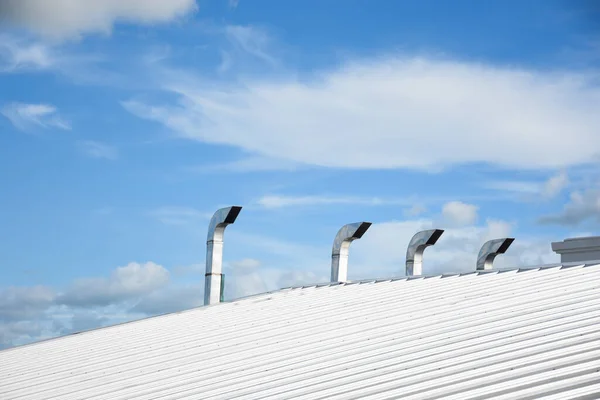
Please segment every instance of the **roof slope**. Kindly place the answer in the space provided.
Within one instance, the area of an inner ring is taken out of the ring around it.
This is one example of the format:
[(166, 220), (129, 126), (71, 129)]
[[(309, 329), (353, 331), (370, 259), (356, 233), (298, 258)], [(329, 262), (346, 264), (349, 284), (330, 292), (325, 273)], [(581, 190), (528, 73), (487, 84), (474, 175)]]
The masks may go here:
[(314, 399), (504, 399), (563, 399), (590, 396), (600, 399), (600, 265), (511, 271), (291, 289), (82, 333), (0, 352), (0, 399), (13, 399), (280, 399), (291, 398)]

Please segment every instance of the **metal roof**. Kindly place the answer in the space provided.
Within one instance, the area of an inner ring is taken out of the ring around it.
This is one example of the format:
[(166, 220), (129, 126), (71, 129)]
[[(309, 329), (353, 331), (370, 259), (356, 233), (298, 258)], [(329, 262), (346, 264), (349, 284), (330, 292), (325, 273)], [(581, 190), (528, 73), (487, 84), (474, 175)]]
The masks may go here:
[(85, 332), (0, 352), (0, 399), (283, 399), (290, 398), (313, 399), (553, 399), (600, 398), (600, 265), (557, 267), (381, 281), (372, 283), (326, 285), (283, 290), (239, 300)]

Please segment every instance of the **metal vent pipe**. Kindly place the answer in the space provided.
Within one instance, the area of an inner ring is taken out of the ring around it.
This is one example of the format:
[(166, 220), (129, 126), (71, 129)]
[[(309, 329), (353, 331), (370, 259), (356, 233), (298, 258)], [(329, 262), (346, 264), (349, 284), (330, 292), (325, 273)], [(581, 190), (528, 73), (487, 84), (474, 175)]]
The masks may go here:
[(369, 222), (358, 222), (355, 223), (344, 225), (338, 232), (334, 240), (332, 250), (331, 282), (347, 282), (349, 247), (351, 242), (362, 237), (372, 224)]
[(241, 211), (242, 207), (238, 206), (233, 206), (217, 210), (211, 219), (209, 225), (207, 237), (206, 266), (205, 281), (204, 304), (207, 305), (219, 303), (222, 299), (223, 291), (222, 282), (224, 282), (222, 274), (223, 248), (223, 244), (224, 230), (229, 224), (233, 224)]
[(500, 254), (504, 254), (513, 242), (514, 242), (515, 238), (501, 238), (499, 239), (490, 240), (484, 243), (479, 252), (477, 261), (476, 270), (489, 270), (493, 269), (493, 262), (496, 256)]
[(421, 231), (415, 234), (409, 243), (406, 255), (406, 276), (422, 275), (422, 259), (425, 248), (434, 245), (444, 232), (444, 230), (438, 229), (432, 229), (430, 230)]

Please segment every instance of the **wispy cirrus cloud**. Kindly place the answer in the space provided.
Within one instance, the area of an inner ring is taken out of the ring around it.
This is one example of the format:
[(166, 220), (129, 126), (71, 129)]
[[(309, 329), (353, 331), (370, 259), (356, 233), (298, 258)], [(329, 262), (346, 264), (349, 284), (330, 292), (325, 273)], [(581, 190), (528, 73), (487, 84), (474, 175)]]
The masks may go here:
[(184, 225), (196, 223), (200, 220), (210, 220), (212, 214), (203, 212), (192, 207), (176, 206), (164, 206), (151, 210), (148, 215), (167, 225)]
[(427, 211), (427, 206), (430, 205), (452, 204), (449, 211), (456, 209), (461, 209), (469, 205), (458, 201), (453, 203), (453, 198), (459, 198), (463, 201), (486, 201), (490, 200), (495, 201), (499, 199), (499, 196), (489, 195), (466, 195), (458, 196), (450, 195), (432, 196), (411, 196), (389, 197), (365, 196), (341, 195), (266, 195), (259, 198), (254, 202), (257, 205), (269, 209), (273, 209), (291, 207), (305, 207), (331, 205), (366, 206), (376, 207), (381, 206), (399, 206), (406, 207), (405, 214), (412, 217), (419, 215)]
[[(404, 168), (422, 170), (438, 169), (472, 163), (479, 163), (516, 169), (557, 169), (592, 162), (600, 152), (598, 101), (600, 90), (594, 83), (594, 73), (521, 69), (455, 60), (420, 57), (391, 56), (347, 63), (326, 71), (317, 72), (311, 79), (259, 77), (221, 85), (177, 73), (165, 74), (164, 90), (177, 96), (177, 101), (154, 104), (132, 101), (124, 103), (125, 108), (139, 117), (156, 121), (167, 127), (178, 137), (214, 144), (230, 145), (261, 156), (273, 157), (316, 166), (361, 169), (379, 169)], [(570, 140), (564, 140), (564, 131), (569, 131)], [(245, 30), (233, 30), (242, 38)]]
[(530, 181), (513, 181), (509, 180), (505, 181), (496, 181), (486, 182), (483, 186), (488, 189), (496, 190), (506, 192), (512, 192), (521, 196), (525, 200), (543, 199), (544, 200), (552, 199), (565, 190), (569, 186), (570, 182), (569, 177), (566, 171), (561, 171), (542, 182)]
[(7, 104), (0, 109), (0, 113), (6, 118), (18, 129), (22, 131), (28, 131), (37, 128), (56, 128), (64, 130), (70, 130), (71, 126), (69, 122), (65, 120), (60, 116), (56, 107), (48, 104), (30, 104), (14, 102), (14, 103)]
[(277, 65), (279, 63), (276, 57), (269, 53), (269, 48), (272, 42), (272, 38), (264, 29), (254, 26), (232, 25), (227, 25), (224, 29), (225, 35), (238, 51), (241, 51), (253, 56), (273, 66)]
[(281, 171), (295, 171), (311, 167), (305, 165), (280, 159), (257, 156), (255, 157), (248, 157), (224, 163), (217, 163), (185, 167), (184, 169), (189, 172), (200, 173), (214, 173), (218, 172), (231, 173), (251, 173), (258, 172)]
[(391, 205), (410, 205), (413, 200), (405, 199), (384, 199), (376, 197), (342, 196), (328, 196), (324, 195), (308, 196), (294, 196), (268, 195), (258, 199), (256, 203), (265, 208), (280, 208), (298, 206), (338, 205), (361, 205), (368, 206)]
[(78, 141), (77, 144), (79, 151), (89, 157), (101, 159), (114, 160), (118, 158), (118, 149), (114, 146), (102, 142), (87, 140), (82, 141)]
[(58, 62), (52, 48), (45, 44), (3, 34), (0, 37), (0, 72), (6, 73), (48, 69), (54, 67)]

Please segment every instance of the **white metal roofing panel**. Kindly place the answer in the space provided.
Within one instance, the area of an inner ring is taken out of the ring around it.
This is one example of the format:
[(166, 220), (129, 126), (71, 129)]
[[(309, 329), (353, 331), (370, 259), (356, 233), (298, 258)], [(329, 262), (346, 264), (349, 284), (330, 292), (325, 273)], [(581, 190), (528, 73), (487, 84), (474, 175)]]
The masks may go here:
[(600, 398), (600, 265), (444, 276), (288, 289), (215, 305), (81, 333), (0, 352), (0, 399), (283, 399), (290, 398), (313, 399), (539, 399)]

